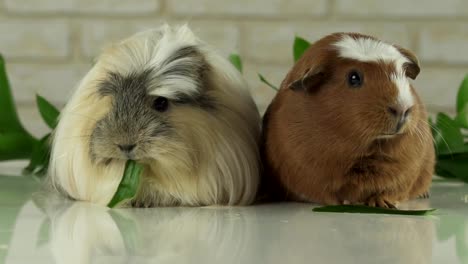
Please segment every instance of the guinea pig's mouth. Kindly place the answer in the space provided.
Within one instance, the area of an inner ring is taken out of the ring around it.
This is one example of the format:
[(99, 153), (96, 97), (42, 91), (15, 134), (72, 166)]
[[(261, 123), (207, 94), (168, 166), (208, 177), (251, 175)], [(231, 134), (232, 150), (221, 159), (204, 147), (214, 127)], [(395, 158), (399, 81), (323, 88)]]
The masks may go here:
[(391, 139), (401, 135), (406, 134), (402, 131), (400, 132), (394, 133), (382, 134), (377, 137), (377, 139)]

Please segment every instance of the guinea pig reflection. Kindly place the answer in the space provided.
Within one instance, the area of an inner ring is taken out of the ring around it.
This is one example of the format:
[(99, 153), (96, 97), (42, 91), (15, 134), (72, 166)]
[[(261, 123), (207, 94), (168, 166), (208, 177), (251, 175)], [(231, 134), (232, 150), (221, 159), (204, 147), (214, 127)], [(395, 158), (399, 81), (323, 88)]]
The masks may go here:
[(82, 81), (62, 113), (54, 136), (49, 175), (55, 187), (74, 199), (106, 205), (111, 199), (122, 177), (126, 160), (132, 159), (144, 165), (141, 185), (138, 194), (131, 204), (140, 207), (185, 205), (190, 206), (219, 204), (242, 205), (251, 203), (255, 197), (259, 180), (259, 157), (258, 144), (260, 133), (259, 113), (242, 76), (230, 63), (209, 46), (197, 38), (188, 27), (164, 27), (139, 33), (105, 50), (96, 63)]
[(51, 247), (56, 262), (67, 264), (106, 263), (110, 261), (115, 263), (244, 263), (251, 258), (254, 248), (250, 245), (250, 241), (255, 241), (257, 226), (256, 216), (252, 214), (244, 215), (239, 213), (241, 209), (231, 208), (160, 208), (156, 210), (132, 210), (128, 209), (112, 210), (87, 203), (76, 202), (65, 210), (57, 213), (52, 217), (51, 232), (52, 236)]
[[(264, 263), (362, 263), (396, 264), (413, 263), (432, 263), (432, 245), (435, 235), (434, 219), (427, 218), (380, 215), (367, 215), (349, 214), (345, 216), (332, 214), (319, 214), (309, 217), (310, 211), (306, 211), (290, 216), (287, 228), (280, 229), (272, 236), (281, 238), (266, 246), (266, 254), (267, 258)], [(299, 244), (303, 246), (296, 247)]]

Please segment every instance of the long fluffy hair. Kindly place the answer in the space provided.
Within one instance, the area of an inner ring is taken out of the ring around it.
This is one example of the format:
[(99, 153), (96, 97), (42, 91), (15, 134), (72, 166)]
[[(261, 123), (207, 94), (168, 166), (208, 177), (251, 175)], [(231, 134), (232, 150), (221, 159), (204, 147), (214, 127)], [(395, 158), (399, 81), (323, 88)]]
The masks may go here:
[[(259, 113), (239, 72), (225, 59), (196, 37), (187, 26), (172, 28), (166, 25), (160, 28), (139, 33), (105, 50), (93, 67), (81, 82), (61, 114), (54, 138), (49, 173), (52, 184), (72, 198), (106, 205), (114, 194), (122, 177), (127, 158), (135, 159), (145, 165), (141, 184), (136, 198), (132, 203), (139, 206), (200, 205), (222, 204), (239, 205), (249, 204), (254, 200), (259, 180), (259, 162), (258, 143), (260, 131)], [(158, 98), (166, 98), (170, 108), (162, 114), (151, 108), (152, 101)], [(138, 145), (131, 154), (120, 152), (116, 146), (130, 143)]]

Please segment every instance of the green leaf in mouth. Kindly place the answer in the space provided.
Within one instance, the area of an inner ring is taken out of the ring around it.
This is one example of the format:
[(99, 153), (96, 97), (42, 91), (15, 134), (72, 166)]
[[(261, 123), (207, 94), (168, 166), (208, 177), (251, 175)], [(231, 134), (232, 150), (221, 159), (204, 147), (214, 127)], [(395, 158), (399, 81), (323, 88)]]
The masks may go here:
[(371, 207), (362, 205), (333, 205), (331, 206), (326, 206), (313, 208), (313, 212), (320, 212), (343, 213), (348, 213), (383, 214), (387, 214), (408, 215), (426, 215), (430, 214), (437, 209), (417, 210), (405, 210), (391, 209), (375, 207)]
[(123, 203), (134, 198), (137, 193), (140, 183), (141, 173), (143, 169), (143, 165), (139, 164), (132, 160), (128, 160), (126, 164), (124, 174), (116, 192), (111, 200), (108, 205), (111, 208)]

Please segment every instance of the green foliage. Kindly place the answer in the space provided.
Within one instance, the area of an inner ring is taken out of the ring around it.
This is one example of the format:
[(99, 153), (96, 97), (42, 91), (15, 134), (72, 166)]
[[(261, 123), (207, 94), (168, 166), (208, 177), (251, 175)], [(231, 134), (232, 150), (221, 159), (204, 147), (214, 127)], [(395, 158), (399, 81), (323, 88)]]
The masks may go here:
[(459, 113), (463, 111), (465, 109), (468, 102), (468, 75), (466, 75), (459, 88), (457, 96), (457, 112)]
[(3, 58), (0, 54), (0, 106), (2, 107), (1, 111), (0, 120), (0, 135), (7, 134), (7, 133), (28, 135), (32, 138), (26, 131), (20, 122), (17, 114), (13, 99), (9, 82), (6, 71), (5, 63)]
[(39, 111), (41, 115), (41, 116), (45, 122), (51, 129), (55, 129), (56, 126), (58, 121), (59, 112), (57, 108), (56, 108), (49, 102), (44, 98), (42, 96), (36, 95), (36, 99)]
[(467, 117), (468, 119), (468, 74), (461, 84), (458, 91), (456, 104), (457, 114), (454, 119), (443, 113), (438, 113), (435, 124), (431, 122), (431, 125), (433, 134), (437, 160), (435, 170), (437, 175), (448, 178), (455, 178), (468, 183), (468, 143), (466, 142), (468, 138), (463, 133), (464, 129), (468, 127)]
[(238, 69), (238, 71), (242, 73), (243, 71), (243, 65), (240, 56), (237, 54), (231, 54), (228, 58), (231, 63)]
[(20, 122), (14, 103), (9, 82), (6, 71), (5, 63), (3, 58), (0, 54), (0, 104), (1, 108), (0, 121), (0, 160), (25, 159), (29, 158), (31, 152), (34, 144), (35, 140), (24, 128)]
[(274, 90), (278, 91), (279, 89), (264, 78), (264, 76), (260, 74), (258, 74), (258, 76), (261, 81), (262, 82), (264, 83)]
[(326, 206), (313, 208), (313, 212), (320, 212), (343, 213), (354, 213), (377, 214), (387, 214), (408, 215), (425, 215), (430, 214), (437, 209), (419, 210), (408, 210), (388, 209), (384, 208), (372, 207), (361, 205), (334, 205), (332, 206)]
[[(44, 175), (47, 169), (50, 155), (50, 145), (49, 143), (50, 133), (39, 139), (34, 138), (31, 134), (26, 131), (19, 120), (16, 110), (8, 79), (6, 74), (6, 70), (3, 58), (0, 55), (0, 104), (2, 113), (0, 116), (0, 161), (4, 160), (19, 159), (30, 159), (29, 165), (24, 169), (24, 173), (31, 174)], [(36, 95), (38, 109), (42, 117), (51, 129), (56, 127), (59, 111), (43, 97)]]
[(300, 37), (296, 36), (294, 40), (293, 49), (293, 54), (294, 62), (297, 62), (299, 59), (308, 48), (310, 47), (311, 43), (304, 39)]
[(47, 170), (49, 162), (50, 156), (50, 133), (49, 133), (34, 144), (34, 147), (30, 159), (29, 165), (25, 169), (24, 167), (23, 173), (28, 174), (35, 174), (41, 176), (45, 174)]
[(143, 166), (139, 164), (132, 160), (128, 160), (126, 164), (124, 174), (116, 192), (111, 200), (108, 205), (111, 209), (112, 208), (120, 204), (133, 198), (136, 194), (139, 186), (140, 180), (140, 176)]

